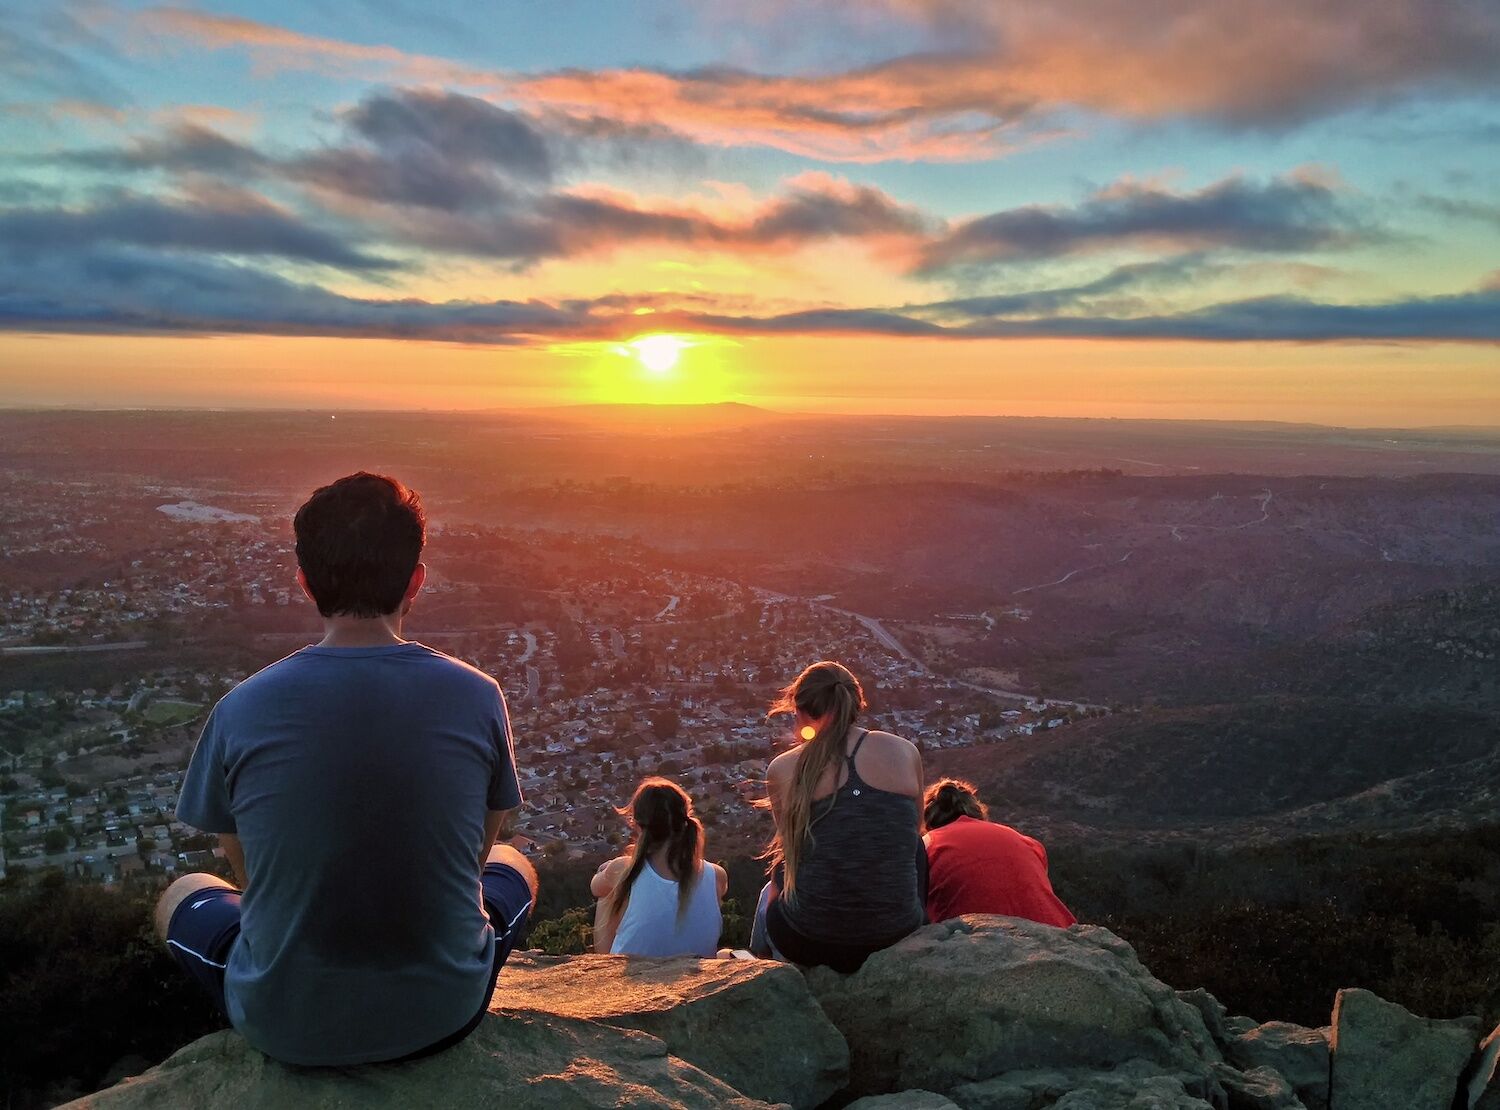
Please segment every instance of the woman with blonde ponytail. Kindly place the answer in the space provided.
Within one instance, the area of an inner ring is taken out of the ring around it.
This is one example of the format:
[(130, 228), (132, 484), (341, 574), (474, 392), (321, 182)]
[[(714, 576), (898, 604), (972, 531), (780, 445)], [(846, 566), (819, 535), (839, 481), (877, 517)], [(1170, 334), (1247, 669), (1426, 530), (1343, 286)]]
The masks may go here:
[(826, 660), (807, 667), (771, 707), (771, 713), (792, 714), (796, 746), (772, 760), (768, 772), (768, 801), (777, 830), (767, 853), (774, 873), (758, 908), (752, 952), (777, 955), (801, 965), (823, 965), (846, 973), (857, 969), (870, 954), (892, 944), (926, 922), (923, 901), (925, 857), (920, 837), (921, 759), (915, 746), (897, 735), (863, 728), (856, 723), (867, 702), (857, 678), (841, 664)]
[(704, 833), (687, 792), (667, 778), (652, 777), (641, 781), (629, 805), (618, 810), (635, 830), (635, 839), (628, 853), (601, 866), (591, 882), (591, 891), (598, 900), (594, 933), (595, 952), (646, 956), (715, 955), (722, 926), (720, 903), (728, 884), (724, 868), (703, 861)]

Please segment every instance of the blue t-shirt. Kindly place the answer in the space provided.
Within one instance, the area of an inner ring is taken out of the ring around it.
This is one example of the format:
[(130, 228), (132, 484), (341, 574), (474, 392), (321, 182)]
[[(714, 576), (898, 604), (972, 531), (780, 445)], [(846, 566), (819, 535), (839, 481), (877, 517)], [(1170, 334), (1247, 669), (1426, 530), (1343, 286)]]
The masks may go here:
[(248, 870), (240, 934), (229, 955), (224, 988), (231, 1022), (255, 1047), (289, 1064), (337, 1065), (394, 1059), (432, 1044), (464, 1026), (485, 1002), (496, 939), (481, 904), (479, 855), (487, 811), (514, 808), (521, 801), (505, 704), (497, 682), (472, 667), (416, 642), (372, 648), (307, 647), (253, 675), (222, 698), (210, 715), (184, 778), (176, 816), (201, 831), (238, 834)]

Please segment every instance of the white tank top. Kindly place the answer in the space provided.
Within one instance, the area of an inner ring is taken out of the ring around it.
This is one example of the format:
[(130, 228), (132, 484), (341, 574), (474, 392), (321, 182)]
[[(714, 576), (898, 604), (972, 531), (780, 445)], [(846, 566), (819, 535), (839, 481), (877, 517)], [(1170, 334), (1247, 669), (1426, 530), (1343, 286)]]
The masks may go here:
[(610, 949), (611, 953), (642, 956), (670, 956), (693, 955), (710, 958), (716, 954), (722, 926), (716, 875), (706, 864), (702, 865), (685, 911), (678, 917), (679, 883), (662, 877), (647, 860), (631, 888), (629, 900)]

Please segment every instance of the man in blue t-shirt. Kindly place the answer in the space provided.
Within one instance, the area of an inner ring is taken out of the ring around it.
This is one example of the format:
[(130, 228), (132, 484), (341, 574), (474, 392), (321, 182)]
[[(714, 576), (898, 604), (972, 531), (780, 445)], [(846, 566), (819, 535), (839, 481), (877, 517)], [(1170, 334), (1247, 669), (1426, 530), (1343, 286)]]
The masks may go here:
[(424, 581), (425, 518), (417, 494), (390, 478), (360, 472), (317, 490), (295, 515), (297, 581), (324, 618), (324, 638), (246, 679), (215, 705), (189, 764), (177, 809), (177, 819), (218, 837), (240, 887), (208, 874), (185, 875), (170, 886), (156, 909), (156, 929), (183, 968), (203, 985), (249, 1043), (282, 1062), (304, 1065), (346, 1065), (424, 1056), (461, 1041), (481, 1020), (501, 966), (525, 928), (538, 889), (535, 869), (506, 840), (521, 803), (505, 702), (496, 681), (468, 665), (401, 636), (401, 625)]

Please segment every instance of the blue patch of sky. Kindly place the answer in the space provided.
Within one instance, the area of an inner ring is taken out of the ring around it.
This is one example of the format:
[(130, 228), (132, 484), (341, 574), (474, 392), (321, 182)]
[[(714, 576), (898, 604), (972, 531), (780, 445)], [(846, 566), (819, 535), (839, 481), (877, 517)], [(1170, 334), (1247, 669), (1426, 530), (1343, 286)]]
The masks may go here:
[[(1411, 231), (1401, 243), (1359, 252), (1358, 264), (1397, 270), (1384, 280), (1413, 288), (1450, 288), (1456, 276), (1477, 280), (1493, 269), (1500, 226), (1385, 201), (1433, 193), (1483, 199), (1500, 172), (1500, 146), (1494, 98), (1418, 98), (1275, 129), (1230, 129), (1190, 122), (1131, 123), (1073, 111), (1041, 123), (1066, 132), (986, 162), (838, 164), (762, 148), (704, 148), (689, 159), (641, 159), (592, 168), (588, 176), (666, 193), (717, 177), (769, 194), (788, 176), (817, 168), (883, 189), (900, 201), (950, 219), (1023, 205), (1069, 203), (1121, 177), (1163, 178), (1179, 189), (1199, 188), (1236, 172), (1262, 180), (1310, 163), (1327, 167), (1375, 202), (1381, 220)], [(342, 0), (326, 5), (274, 2), (216, 4), (211, 11), (276, 24), (304, 34), (443, 57), (473, 66), (533, 72), (568, 66), (599, 68), (636, 63), (686, 68), (729, 63), (779, 73), (854, 66), (925, 45), (909, 26), (824, 16), (817, 27), (763, 17), (735, 22), (705, 8), (696, 13), (662, 0), (428, 7), (411, 0)], [(69, 31), (40, 0), (18, 0), (6, 22), (59, 47), (75, 64), (74, 71), (11, 79), (5, 98), (39, 100), (71, 80), (81, 95), (104, 93), (146, 111), (188, 104), (217, 104), (255, 114), (259, 133), (280, 149), (309, 147), (338, 136), (332, 113), (375, 88), (371, 80), (294, 68), (266, 74), (243, 49), (211, 50), (184, 43), (159, 56), (120, 55), (111, 44)], [(97, 146), (106, 141), (97, 123), (8, 114), (0, 119), (0, 139), (10, 149), (37, 151), (65, 146)], [(25, 179), (66, 190), (68, 174), (42, 168), (29, 171)]]
[(694, 23), (684, 16), (681, 5), (660, 0), (550, 0), (546, 3), (523, 2), (418, 4), (413, 0), (345, 0), (324, 4), (307, 4), (297, 0), (242, 0), (211, 5), (214, 13), (251, 19), (312, 36), (373, 46), (391, 46), (409, 53), (434, 56), (478, 67), (529, 71), (575, 66), (590, 68), (635, 64), (708, 65), (722, 60), (722, 44), (694, 36)]

